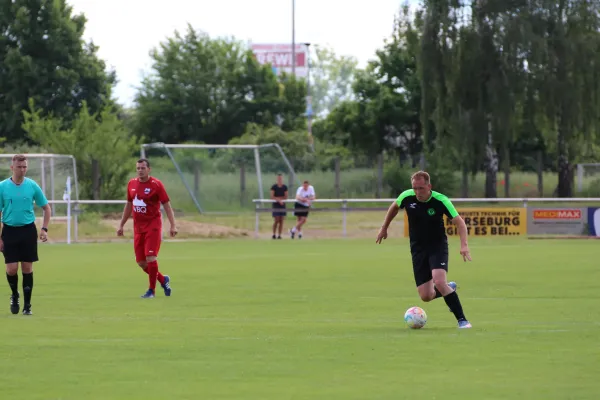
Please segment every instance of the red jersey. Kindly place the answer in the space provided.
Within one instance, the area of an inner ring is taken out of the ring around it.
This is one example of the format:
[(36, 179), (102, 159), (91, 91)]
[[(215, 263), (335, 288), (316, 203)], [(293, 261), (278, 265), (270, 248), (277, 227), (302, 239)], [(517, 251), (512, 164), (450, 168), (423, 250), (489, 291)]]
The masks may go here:
[(127, 201), (133, 202), (133, 213), (134, 233), (143, 233), (152, 230), (162, 228), (162, 217), (160, 209), (160, 205), (165, 203), (170, 200), (161, 181), (150, 176), (147, 182), (142, 182), (137, 178), (131, 179), (128, 184), (127, 191)]

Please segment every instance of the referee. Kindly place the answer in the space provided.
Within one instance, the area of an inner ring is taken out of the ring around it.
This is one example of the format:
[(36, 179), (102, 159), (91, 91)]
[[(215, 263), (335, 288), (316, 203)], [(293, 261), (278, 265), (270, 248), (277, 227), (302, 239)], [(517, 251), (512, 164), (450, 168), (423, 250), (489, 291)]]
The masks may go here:
[(28, 165), (26, 155), (18, 154), (13, 157), (11, 165), (12, 176), (0, 182), (0, 207), (2, 227), (0, 243), (0, 250), (4, 255), (8, 283), (12, 293), (10, 299), (10, 309), (13, 314), (18, 314), (20, 309), (18, 286), (18, 266), (20, 261), (23, 280), (22, 285), (24, 296), (23, 315), (31, 315), (31, 300), (33, 285), (33, 263), (39, 260), (37, 248), (38, 233), (35, 223), (34, 202), (44, 210), (43, 222), (39, 238), (42, 242), (46, 242), (51, 209), (46, 197), (37, 183), (31, 179), (25, 177)]

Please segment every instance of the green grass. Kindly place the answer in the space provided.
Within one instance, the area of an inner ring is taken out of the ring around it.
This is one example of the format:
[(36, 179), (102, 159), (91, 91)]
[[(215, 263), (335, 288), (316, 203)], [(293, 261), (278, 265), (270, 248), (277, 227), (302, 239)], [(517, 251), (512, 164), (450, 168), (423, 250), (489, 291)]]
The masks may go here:
[[(3, 360), (0, 373), (3, 398), (51, 399), (261, 399), (515, 399), (596, 399), (600, 389), (600, 348), (596, 343), (600, 333), (597, 255), (599, 250), (595, 241), (530, 241), (514, 238), (501, 240), (472, 239), (473, 263), (459, 261), (455, 240), (451, 241), (450, 278), (457, 280), (464, 309), (474, 328), (460, 331), (442, 300), (422, 304), (414, 288), (407, 239), (390, 239), (379, 247), (370, 240), (241, 241), (166, 242), (161, 252), (160, 269), (172, 276), (173, 297), (140, 300), (147, 278), (133, 262), (131, 244), (41, 245), (41, 262), (36, 264), (33, 316), (11, 315), (8, 310), (8, 288), (4, 285), (6, 307), (1, 315), (0, 350)], [(416, 304), (427, 310), (429, 321), (423, 330), (408, 330), (401, 319), (405, 310)]]

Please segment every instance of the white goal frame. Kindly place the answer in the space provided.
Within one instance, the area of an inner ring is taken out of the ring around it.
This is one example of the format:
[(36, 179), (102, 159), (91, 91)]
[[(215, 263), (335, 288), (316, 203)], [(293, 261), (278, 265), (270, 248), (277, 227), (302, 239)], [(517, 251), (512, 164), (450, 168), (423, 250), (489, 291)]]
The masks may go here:
[(259, 150), (265, 148), (275, 147), (281, 155), (283, 160), (286, 164), (291, 174), (292, 180), (300, 184), (297, 176), (289, 160), (286, 156), (282, 148), (276, 143), (272, 143), (260, 145), (243, 144), (237, 145), (222, 145), (200, 144), (167, 144), (160, 142), (142, 144), (140, 154), (141, 158), (146, 158), (146, 149), (163, 149), (170, 159), (193, 201), (199, 213), (204, 213), (202, 208), (192, 189), (189, 186), (179, 165), (175, 159), (170, 149), (252, 149), (254, 152), (254, 159), (258, 184), (259, 198), (264, 197), (260, 158), (260, 154)]
[(580, 163), (578, 164), (577, 165), (577, 173), (576, 177), (577, 185), (577, 192), (581, 193), (583, 190), (583, 184), (585, 176), (585, 167), (597, 167), (599, 172), (600, 170), (600, 163)]

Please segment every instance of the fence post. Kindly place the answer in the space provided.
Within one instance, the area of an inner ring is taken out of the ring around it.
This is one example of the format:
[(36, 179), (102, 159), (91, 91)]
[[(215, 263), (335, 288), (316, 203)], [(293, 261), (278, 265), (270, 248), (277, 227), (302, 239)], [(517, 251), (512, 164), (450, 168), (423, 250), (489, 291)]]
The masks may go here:
[(335, 174), (334, 183), (335, 194), (338, 199), (340, 196), (340, 176), (341, 160), (339, 156), (335, 157), (334, 165)]
[(255, 238), (259, 239), (259, 213), (258, 209), (260, 208), (260, 201), (258, 201), (254, 204), (256, 204), (255, 211)]
[(245, 164), (242, 162), (240, 166), (240, 204), (242, 208), (243, 208), (246, 202), (246, 177)]
[(342, 202), (342, 206), (343, 212), (342, 210), (343, 216), (343, 237), (346, 237), (347, 235), (347, 201), (345, 198)]
[(383, 153), (381, 153), (377, 155), (377, 181), (376, 194), (376, 198), (382, 198), (383, 194), (383, 174), (384, 164)]
[(200, 187), (199, 189), (200, 183), (200, 164), (199, 160), (195, 159), (193, 161), (194, 185), (194, 193), (198, 198)]

